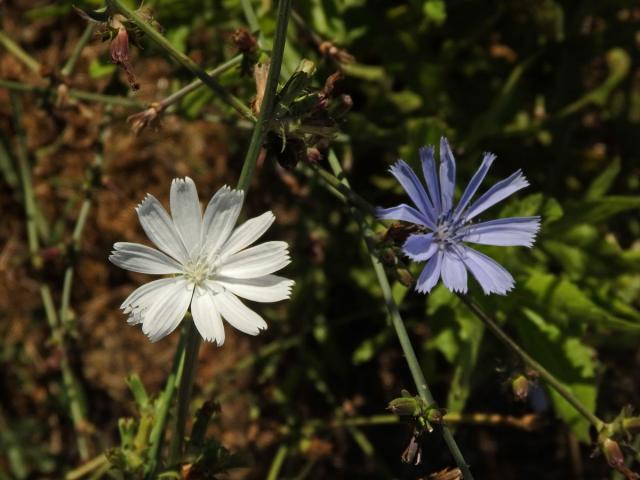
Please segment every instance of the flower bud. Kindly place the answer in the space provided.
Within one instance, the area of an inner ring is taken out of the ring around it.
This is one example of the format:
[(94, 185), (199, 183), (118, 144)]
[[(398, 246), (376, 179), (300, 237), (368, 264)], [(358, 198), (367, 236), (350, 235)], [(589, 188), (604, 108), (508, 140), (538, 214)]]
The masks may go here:
[(389, 402), (387, 409), (391, 411), (394, 414), (402, 416), (413, 416), (417, 415), (420, 411), (420, 406), (418, 400), (414, 397), (400, 397), (396, 398)]
[(512, 391), (515, 399), (519, 401), (523, 401), (527, 398), (529, 390), (529, 381), (525, 375), (520, 374), (516, 378), (512, 380)]
[(444, 417), (444, 413), (441, 409), (437, 408), (430, 408), (427, 413), (427, 418), (428, 422), (436, 424), (438, 424), (442, 423)]
[(617, 469), (622, 465), (624, 465), (624, 456), (618, 443), (610, 438), (606, 438), (601, 444), (601, 448), (604, 455), (607, 460), (608, 464), (613, 468)]

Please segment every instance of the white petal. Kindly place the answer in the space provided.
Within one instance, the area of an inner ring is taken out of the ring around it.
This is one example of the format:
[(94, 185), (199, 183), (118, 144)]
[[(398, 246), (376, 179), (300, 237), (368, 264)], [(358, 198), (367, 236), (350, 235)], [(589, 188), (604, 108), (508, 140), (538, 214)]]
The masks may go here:
[(191, 312), (193, 316), (193, 320), (197, 328), (204, 340), (212, 342), (215, 341), (218, 346), (223, 346), (225, 339), (225, 334), (221, 316), (214, 303), (213, 298), (213, 293), (205, 288), (197, 286), (191, 303)]
[(141, 244), (124, 242), (119, 242), (114, 245), (114, 252), (108, 257), (112, 263), (126, 270), (142, 273), (153, 274), (178, 274), (182, 272), (182, 266), (172, 258), (165, 254), (153, 248)]
[(189, 252), (191, 252), (200, 245), (202, 226), (202, 214), (195, 184), (191, 178), (185, 176), (185, 179), (173, 179), (170, 192), (170, 202), (172, 218), (175, 225), (180, 234), (184, 244)]
[(164, 278), (158, 280), (152, 281), (142, 285), (131, 293), (125, 300), (120, 307), (124, 312), (131, 314), (127, 322), (134, 325), (142, 322), (142, 318), (140, 313), (144, 311), (151, 305), (161, 299), (164, 292), (164, 287), (170, 286), (175, 282), (175, 278)]
[(183, 318), (190, 304), (194, 288), (193, 284), (181, 278), (175, 278), (173, 284), (163, 288), (162, 298), (149, 307), (147, 311), (143, 312), (143, 319), (142, 330), (149, 338), (154, 343), (169, 334), (177, 327)]
[(231, 190), (228, 186), (223, 186), (212, 198), (205, 211), (203, 220), (202, 243), (206, 251), (212, 253), (217, 253), (225, 243), (233, 230), (242, 207), (244, 195), (242, 191)]
[(441, 271), (443, 282), (450, 291), (454, 292), (467, 293), (467, 273), (465, 265), (456, 252), (451, 249), (447, 249), (444, 254)]
[(291, 290), (295, 282), (292, 280), (274, 275), (267, 275), (262, 277), (246, 279), (238, 279), (223, 277), (216, 278), (215, 282), (227, 289), (238, 296), (252, 301), (261, 302), (276, 302), (290, 298)]
[(537, 233), (540, 227), (540, 217), (509, 217), (475, 224), (465, 228), (464, 233), (461, 239), (466, 242), (470, 242), (480, 244), (502, 246), (523, 246), (532, 247)]
[(440, 167), (439, 171), (442, 208), (442, 212), (448, 212), (452, 209), (453, 203), (453, 197), (455, 188), (456, 170), (456, 165), (454, 157), (446, 137), (441, 137), (440, 148)]
[(184, 244), (171, 218), (158, 200), (153, 195), (149, 194), (136, 209), (141, 225), (150, 240), (157, 245), (160, 249), (180, 262), (184, 264), (188, 258), (188, 253)]
[(248, 220), (235, 229), (224, 245), (221, 250), (221, 256), (226, 257), (235, 253), (251, 245), (266, 232), (275, 220), (273, 213), (269, 211), (259, 216)]
[(259, 277), (273, 273), (281, 269), (290, 263), (290, 258), (288, 254), (288, 246), (286, 242), (278, 241), (272, 241), (260, 244), (237, 253), (230, 256), (224, 260), (220, 268), (219, 275), (228, 277), (245, 279)]
[(255, 312), (242, 303), (234, 294), (228, 291), (222, 291), (212, 296), (215, 305), (217, 309), (227, 322), (237, 329), (250, 335), (257, 335), (262, 330), (266, 329), (267, 325), (260, 315)]

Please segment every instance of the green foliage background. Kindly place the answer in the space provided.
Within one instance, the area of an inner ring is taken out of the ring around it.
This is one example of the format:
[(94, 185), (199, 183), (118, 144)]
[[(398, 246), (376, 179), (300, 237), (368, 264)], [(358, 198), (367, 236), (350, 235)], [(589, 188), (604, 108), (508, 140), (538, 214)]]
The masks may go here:
[[(532, 186), (491, 212), (493, 216), (542, 215), (542, 229), (535, 248), (489, 248), (485, 249), (517, 278), (517, 288), (506, 297), (484, 297), (475, 283), (471, 294), (537, 359), (567, 385), (591, 410), (610, 420), (627, 404), (640, 405), (638, 383), (640, 324), (640, 141), (640, 11), (634, 2), (434, 0), (309, 0), (293, 6), (311, 31), (352, 54), (357, 62), (342, 65), (345, 78), (336, 88), (353, 98), (353, 106), (333, 144), (347, 171), (354, 190), (374, 205), (391, 206), (404, 196), (386, 168), (400, 156), (417, 167), (417, 148), (447, 135), (457, 156), (459, 188), (472, 176), (485, 150), (498, 154), (487, 185), (522, 168)], [(384, 302), (356, 226), (347, 209), (312, 179), (294, 175), (311, 190), (304, 199), (290, 193), (271, 162), (258, 173), (256, 196), (271, 199), (297, 213), (297, 224), (281, 230), (291, 241), (293, 262), (287, 275), (298, 282), (289, 307), (262, 310), (271, 325), (268, 332), (254, 341), (247, 365), (252, 375), (246, 391), (236, 391), (224, 381), (205, 379), (198, 398), (217, 398), (224, 405), (238, 395), (247, 397), (251, 416), (265, 430), (279, 424), (289, 432), (279, 442), (290, 447), (280, 478), (411, 478), (452, 464), (440, 439), (428, 438), (422, 467), (401, 466), (399, 458), (409, 435), (400, 425), (327, 430), (309, 421), (345, 418), (344, 402), (358, 399), (357, 415), (377, 415), (404, 388), (414, 391), (394, 334), (385, 318)], [(584, 479), (609, 475), (603, 461), (588, 459), (592, 437), (589, 426), (560, 396), (538, 384), (525, 405), (510, 401), (509, 378), (527, 370), (504, 349), (456, 297), (440, 286), (426, 298), (396, 282), (394, 288), (425, 372), (440, 402), (451, 412), (539, 413), (545, 420), (536, 434), (462, 424), (455, 433), (478, 478), (570, 478), (581, 478), (567, 445), (580, 449)], [(213, 40), (198, 50), (208, 68), (234, 54), (222, 34), (247, 23), (237, 0), (168, 2), (146, 1), (174, 46), (189, 54), (194, 32), (210, 31)], [(335, 63), (319, 54), (305, 29), (292, 24), (287, 45), (283, 81), (304, 57), (317, 63), (316, 87), (337, 68)], [(200, 120), (212, 111), (233, 117), (203, 88), (185, 98), (175, 113), (186, 122)], [(66, 2), (23, 9), (20, 22), (78, 22)], [(127, 96), (127, 88), (105, 54), (86, 67), (91, 79), (111, 78), (107, 92)], [(267, 49), (274, 27), (273, 6), (269, 0), (253, 1)], [(277, 446), (253, 447), (254, 465), (246, 478), (264, 478)], [(230, 165), (237, 165), (246, 147), (247, 132), (231, 126), (227, 130)], [(226, 74), (221, 81), (247, 102), (255, 90), (250, 78), (239, 79), (237, 72)], [(32, 467), (54, 477), (67, 469), (75, 457), (72, 453)], [(32, 427), (13, 425), (19, 435), (1, 437), (5, 451), (25, 447)], [(332, 455), (315, 458), (307, 454), (309, 442), (319, 437), (333, 445)], [(143, 42), (142, 58), (162, 57), (161, 51)], [(175, 67), (175, 87), (191, 80), (187, 73)], [(1, 359), (6, 369), (15, 360), (7, 348)], [(482, 445), (489, 437), (500, 452), (491, 454)], [(107, 433), (100, 441), (109, 446), (114, 440)], [(83, 7), (97, 7), (101, 4), (84, 2)]]

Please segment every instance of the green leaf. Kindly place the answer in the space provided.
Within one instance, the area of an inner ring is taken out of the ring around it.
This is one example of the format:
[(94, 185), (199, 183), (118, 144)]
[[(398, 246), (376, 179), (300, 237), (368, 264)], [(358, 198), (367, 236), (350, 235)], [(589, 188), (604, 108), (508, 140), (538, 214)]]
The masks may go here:
[(589, 224), (593, 224), (601, 222), (617, 214), (630, 210), (640, 210), (640, 196), (608, 196), (597, 199), (575, 202), (565, 208), (565, 214), (562, 220), (553, 224), (553, 232), (557, 235), (562, 231), (577, 225), (585, 223)]
[(585, 199), (592, 200), (598, 199), (604, 196), (608, 192), (619, 173), (621, 168), (621, 162), (619, 157), (616, 157), (606, 169), (591, 183), (585, 196)]
[(550, 274), (538, 272), (533, 272), (528, 280), (524, 285), (524, 289), (531, 294), (529, 300), (536, 305), (544, 306), (544, 316), (560, 326), (591, 324), (598, 327), (634, 333), (640, 333), (640, 323), (629, 321), (610, 314), (607, 310), (594, 303), (579, 287), (567, 279)]
[(96, 79), (111, 75), (116, 71), (117, 67), (116, 65), (109, 63), (102, 63), (99, 59), (95, 58), (91, 62), (89, 66), (89, 74), (92, 79)]
[[(561, 381), (590, 412), (595, 412), (597, 393), (595, 377), (595, 356), (594, 351), (577, 337), (567, 333), (548, 323), (536, 312), (527, 308), (523, 309), (524, 317), (515, 323), (524, 349)], [(548, 388), (555, 413), (571, 426), (578, 439), (584, 442), (590, 442), (589, 432), (590, 424), (562, 397), (552, 389)]]
[(443, 24), (447, 17), (445, 0), (427, 0), (423, 6), (423, 11), (427, 18), (432, 21), (438, 25)]

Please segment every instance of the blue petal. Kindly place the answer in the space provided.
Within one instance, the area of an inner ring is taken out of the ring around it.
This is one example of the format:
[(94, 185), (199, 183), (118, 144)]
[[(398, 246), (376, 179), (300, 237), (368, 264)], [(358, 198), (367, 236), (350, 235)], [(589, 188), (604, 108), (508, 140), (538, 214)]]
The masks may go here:
[(529, 185), (521, 170), (519, 170), (507, 178), (497, 183), (472, 204), (470, 208), (464, 216), (465, 220), (469, 220), (521, 189)]
[(418, 279), (415, 289), (421, 293), (428, 293), (437, 283), (440, 277), (443, 255), (441, 251), (431, 257), (424, 268)]
[(429, 146), (427, 147), (421, 147), (419, 151), (423, 172), (427, 187), (428, 192), (436, 213), (436, 217), (442, 213), (442, 208), (440, 188), (436, 170), (434, 155), (434, 146)]
[(513, 288), (515, 282), (510, 273), (499, 264), (489, 257), (473, 249), (462, 246), (462, 253), (461, 257), (464, 263), (476, 279), (482, 288), (485, 294), (495, 293), (504, 295)]
[(445, 285), (450, 291), (454, 292), (467, 293), (467, 272), (464, 263), (454, 249), (447, 249), (444, 254), (442, 266), (442, 278)]
[(487, 245), (506, 246), (524, 246), (531, 247), (535, 240), (536, 235), (540, 227), (540, 217), (511, 217), (479, 223), (465, 228), (461, 240), (467, 242)]
[(418, 209), (428, 218), (435, 223), (436, 219), (434, 213), (433, 205), (431, 203), (423, 186), (414, 172), (408, 164), (402, 160), (400, 160), (390, 168), (390, 171), (402, 186)]
[(458, 218), (463, 210), (464, 210), (484, 179), (488, 171), (496, 156), (490, 153), (485, 153), (483, 160), (481, 165), (472, 178), (466, 188), (454, 212), (454, 219)]
[(424, 215), (416, 209), (405, 204), (400, 204), (400, 205), (388, 208), (382, 208), (378, 207), (376, 210), (376, 218), (383, 220), (398, 220), (425, 226), (432, 229), (435, 229), (435, 225)]
[(455, 160), (447, 140), (447, 139), (442, 136), (440, 146), (440, 181), (442, 208), (442, 212), (446, 213), (452, 209), (453, 203), (453, 198), (455, 187), (456, 167)]
[(432, 257), (438, 249), (438, 245), (436, 241), (434, 241), (432, 232), (425, 234), (413, 234), (404, 242), (403, 249), (404, 254), (414, 261), (418, 262), (425, 261)]

